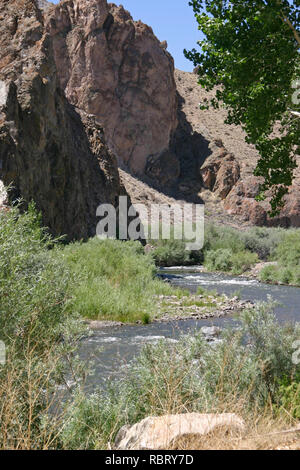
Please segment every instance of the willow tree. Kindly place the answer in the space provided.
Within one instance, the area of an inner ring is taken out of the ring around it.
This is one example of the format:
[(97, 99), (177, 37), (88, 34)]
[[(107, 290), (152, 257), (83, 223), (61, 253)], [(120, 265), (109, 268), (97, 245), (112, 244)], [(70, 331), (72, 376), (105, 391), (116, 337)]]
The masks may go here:
[(254, 174), (264, 178), (259, 198), (263, 199), (267, 190), (272, 189), (271, 214), (275, 215), (283, 204), (283, 198), (292, 183), (294, 171), (297, 165), (300, 140), (300, 0), (291, 1), (281, 0), (235, 0), (231, 1), (221, 0), (191, 0), (190, 4), (193, 8), (202, 38), (198, 43), (200, 50), (184, 51), (187, 58), (191, 60), (198, 69), (200, 85), (209, 90), (216, 89), (216, 94), (210, 104), (215, 107), (225, 106), (228, 110), (226, 123), (242, 125), (247, 135), (247, 141), (255, 145), (261, 155)]

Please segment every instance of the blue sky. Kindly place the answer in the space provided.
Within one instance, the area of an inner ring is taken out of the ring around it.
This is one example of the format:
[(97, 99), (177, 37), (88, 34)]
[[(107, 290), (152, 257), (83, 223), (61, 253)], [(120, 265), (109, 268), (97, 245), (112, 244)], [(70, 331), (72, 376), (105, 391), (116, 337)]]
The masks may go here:
[[(174, 58), (176, 67), (182, 70), (189, 71), (193, 71), (193, 64), (184, 57), (183, 52), (183, 48), (190, 49), (196, 46), (196, 43), (200, 36), (200, 32), (197, 29), (197, 24), (193, 14), (193, 10), (188, 4), (188, 0), (120, 0), (122, 1), (115, 0), (114, 3), (123, 5), (131, 14), (134, 20), (141, 20), (152, 27), (155, 34), (162, 41), (167, 39), (168, 45), (168, 49)], [(53, 3), (58, 3), (58, 0), (53, 0)]]

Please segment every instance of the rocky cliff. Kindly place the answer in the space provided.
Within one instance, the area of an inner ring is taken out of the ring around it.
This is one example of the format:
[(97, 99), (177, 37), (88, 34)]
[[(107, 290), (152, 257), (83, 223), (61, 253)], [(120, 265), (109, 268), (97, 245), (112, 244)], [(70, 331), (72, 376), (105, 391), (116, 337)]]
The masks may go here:
[(108, 144), (117, 157), (120, 165), (125, 166), (136, 175), (144, 174), (148, 158), (153, 160), (166, 159), (166, 153), (169, 149), (171, 138), (177, 126), (177, 102), (173, 59), (165, 49), (166, 45), (156, 38), (151, 28), (139, 21), (135, 22), (127, 11), (121, 6), (107, 4), (106, 0), (63, 0), (56, 7), (49, 10), (45, 16), (45, 27), (53, 42), (54, 54), (60, 86), (65, 92), (67, 98), (72, 104), (89, 113), (95, 114), (104, 129)]
[(120, 182), (116, 160), (105, 144), (103, 131), (96, 118), (76, 109), (66, 98), (60, 84), (60, 79), (54, 58), (54, 46), (52, 38), (45, 30), (43, 14), (34, 0), (4, 0), (0, 6), (0, 177), (6, 185), (13, 183), (12, 199), (21, 196), (27, 201), (34, 199), (38, 209), (42, 211), (44, 224), (56, 235), (67, 234), (70, 239), (87, 237), (95, 234), (96, 222), (96, 209), (99, 204), (105, 202), (116, 204), (118, 194), (125, 192)]

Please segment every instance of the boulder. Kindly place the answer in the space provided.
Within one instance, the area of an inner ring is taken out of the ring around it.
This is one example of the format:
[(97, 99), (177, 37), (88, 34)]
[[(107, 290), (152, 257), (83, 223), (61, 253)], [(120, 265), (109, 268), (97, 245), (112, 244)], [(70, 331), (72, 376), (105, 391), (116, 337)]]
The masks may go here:
[(218, 327), (214, 326), (210, 327), (202, 327), (201, 330), (205, 337), (210, 338), (208, 339), (212, 338), (212, 339), (220, 335), (221, 331), (222, 330)]
[(176, 444), (176, 441), (181, 438), (191, 436), (198, 436), (200, 440), (204, 436), (221, 428), (225, 433), (234, 431), (243, 432), (245, 428), (245, 423), (238, 415), (229, 413), (215, 414), (186, 413), (188, 414), (167, 415), (159, 417), (148, 417), (133, 426), (125, 426), (121, 428), (115, 439), (115, 450), (151, 450), (168, 449)]

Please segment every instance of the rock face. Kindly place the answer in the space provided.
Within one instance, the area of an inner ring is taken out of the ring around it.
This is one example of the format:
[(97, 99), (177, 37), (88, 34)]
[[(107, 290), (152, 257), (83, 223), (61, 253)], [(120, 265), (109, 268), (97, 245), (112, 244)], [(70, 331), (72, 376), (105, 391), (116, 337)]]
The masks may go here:
[(88, 113), (94, 114), (103, 127), (108, 145), (116, 155), (121, 166), (126, 165), (133, 173), (140, 175), (144, 173), (149, 156), (157, 162), (160, 158), (169, 162), (168, 150), (171, 138), (177, 126), (177, 102), (173, 59), (166, 50), (166, 44), (161, 42), (155, 37), (151, 28), (139, 21), (135, 22), (126, 10), (113, 4), (107, 4), (106, 0), (63, 0), (54, 8), (48, 11), (45, 17), (47, 31), (52, 38), (59, 83), (71, 103)]
[[(289, 192), (284, 199), (285, 203), (283, 208), (277, 217), (271, 218), (267, 215), (270, 208), (268, 204), (268, 199), (264, 202), (258, 202), (255, 198), (259, 193), (259, 189), (260, 179), (253, 176), (246, 177), (239, 181), (232, 189), (224, 202), (224, 207), (230, 214), (240, 216), (243, 220), (248, 221), (253, 225), (264, 226), (281, 226), (285, 228), (294, 227), (300, 227), (300, 174), (295, 179), (293, 184)], [(297, 168), (296, 175), (300, 171)]]
[(232, 431), (242, 432), (245, 428), (243, 420), (236, 415), (227, 413), (221, 414), (210, 414), (188, 413), (187, 414), (169, 415), (158, 417), (148, 417), (131, 427), (125, 426), (119, 431), (115, 441), (115, 448), (118, 450), (149, 450), (170, 449), (180, 438), (192, 436), (198, 436), (200, 440), (201, 437), (220, 428), (224, 429), (224, 433)]
[(118, 194), (125, 192), (120, 182), (115, 158), (105, 144), (102, 128), (94, 117), (78, 111), (66, 98), (60, 86), (60, 77), (57, 73), (52, 37), (44, 31), (44, 21), (41, 11), (34, 0), (8, 0), (1, 3), (0, 10), (0, 177), (6, 185), (12, 183), (14, 188), (11, 194), (11, 199), (21, 196), (27, 201), (34, 199), (43, 216), (43, 223), (56, 235), (67, 234), (69, 239), (78, 239), (94, 235), (96, 227), (96, 208), (101, 202), (116, 204)]
[(204, 187), (217, 194), (222, 200), (225, 199), (240, 178), (240, 167), (233, 154), (228, 154), (225, 149), (222, 149), (219, 156), (215, 157), (208, 162), (207, 160), (201, 168), (200, 172), (203, 182)]

